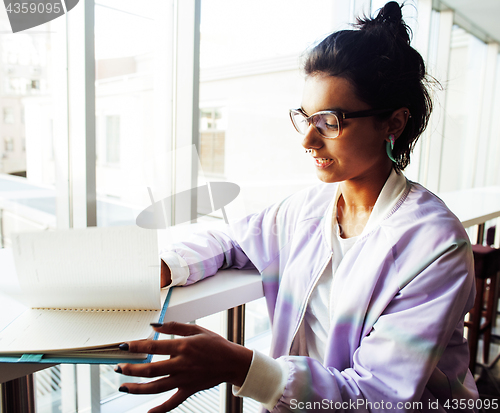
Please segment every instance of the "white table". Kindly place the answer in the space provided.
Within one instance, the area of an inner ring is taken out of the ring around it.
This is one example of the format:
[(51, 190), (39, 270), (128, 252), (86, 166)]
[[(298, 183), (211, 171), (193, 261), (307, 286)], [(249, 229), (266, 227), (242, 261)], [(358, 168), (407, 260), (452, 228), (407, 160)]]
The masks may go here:
[(487, 221), (496, 218), (500, 216), (500, 187), (487, 187), (483, 188), (478, 188), (442, 193), (439, 196), (459, 219), (466, 228), (472, 226), (482, 224)]
[(444, 193), (440, 193), (439, 196), (447, 205), (450, 210), (458, 217), (464, 226), (466, 228), (478, 225), (477, 243), (482, 243), (484, 236), (484, 222), (500, 217), (500, 187), (486, 187), (484, 188), (476, 188)]

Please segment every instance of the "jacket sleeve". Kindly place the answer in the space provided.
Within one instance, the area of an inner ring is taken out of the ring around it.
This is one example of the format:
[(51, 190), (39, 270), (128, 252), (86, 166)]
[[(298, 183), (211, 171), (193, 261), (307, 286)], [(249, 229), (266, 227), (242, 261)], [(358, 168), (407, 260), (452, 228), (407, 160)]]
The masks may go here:
[(169, 266), (178, 269), (183, 268), (184, 281), (182, 275), (174, 278), (174, 285), (184, 284), (188, 285), (213, 275), (220, 269), (232, 268), (237, 269), (248, 269), (255, 268), (261, 273), (279, 254), (279, 245), (276, 220), (282, 203), (278, 203), (257, 214), (250, 215), (235, 222), (215, 230), (208, 230), (204, 232), (192, 235), (186, 242), (172, 244), (167, 251), (161, 251), (160, 255)]
[[(288, 363), (289, 374), (284, 393), (271, 412), (352, 411), (362, 412), (377, 411), (405, 412), (433, 410), (427, 406), (419, 405), (424, 390), (454, 332), (460, 325), (467, 311), (472, 305), (474, 297), (472, 254), (468, 241), (464, 240), (445, 247), (433, 257), (421, 261), (415, 275), (399, 288), (375, 321), (370, 331), (362, 337), (358, 347), (353, 352), (351, 366), (340, 371), (332, 367), (325, 367), (319, 362), (311, 358), (298, 356), (287, 356), (279, 358)], [(449, 379), (449, 389), (436, 389), (452, 397), (453, 378)], [(462, 365), (459, 370), (467, 371), (468, 358), (462, 358), (456, 362)], [(458, 377), (458, 381), (463, 381), (465, 377)]]

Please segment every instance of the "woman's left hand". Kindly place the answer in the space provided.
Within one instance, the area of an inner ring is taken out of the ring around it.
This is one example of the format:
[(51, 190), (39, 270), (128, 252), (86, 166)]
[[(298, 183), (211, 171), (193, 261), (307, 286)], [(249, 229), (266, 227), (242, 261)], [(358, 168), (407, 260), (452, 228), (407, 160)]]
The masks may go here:
[(245, 379), (253, 356), (252, 351), (244, 347), (228, 341), (219, 335), (196, 325), (169, 322), (154, 328), (158, 333), (178, 335), (184, 337), (167, 340), (144, 340), (128, 342), (128, 352), (169, 355), (169, 359), (151, 363), (141, 364), (118, 364), (116, 371), (128, 376), (151, 377), (166, 376), (147, 383), (125, 383), (120, 387), (120, 391), (138, 394), (160, 393), (177, 388), (177, 392), (164, 403), (152, 409), (148, 413), (162, 413), (172, 410), (196, 392), (213, 387), (224, 381), (241, 387)]

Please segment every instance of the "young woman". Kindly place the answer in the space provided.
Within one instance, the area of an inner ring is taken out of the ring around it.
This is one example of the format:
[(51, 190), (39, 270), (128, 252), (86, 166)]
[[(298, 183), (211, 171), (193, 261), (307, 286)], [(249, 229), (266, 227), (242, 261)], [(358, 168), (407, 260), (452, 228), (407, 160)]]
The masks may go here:
[(422, 57), (410, 46), (409, 29), (402, 20), (400, 5), (390, 1), (374, 19), (359, 20), (357, 28), (332, 33), (311, 51), (305, 64), (306, 84), (301, 108), (289, 111), (294, 125), (303, 136), (302, 145), (313, 158), (321, 184), (290, 197), (280, 203), (231, 225), (227, 231), (204, 233), (162, 255), (162, 285), (186, 285), (215, 274), (219, 268), (257, 268), (261, 273), (273, 330), (272, 357), (241, 347), (197, 326), (171, 323), (155, 327), (156, 331), (184, 336), (173, 340), (129, 342), (121, 346), (128, 351), (171, 355), (169, 360), (143, 365), (119, 364), (117, 371), (126, 375), (161, 378), (146, 384), (125, 384), (120, 390), (132, 393), (156, 393), (178, 388), (171, 398), (150, 412), (170, 411), (195, 392), (224, 382), (233, 383), (236, 395), (252, 397), (271, 412), (340, 411), (447, 411), (457, 407), (457, 400), (467, 401), (459, 407), (473, 411), (478, 392), (468, 366), (468, 346), (463, 337), (463, 321), (474, 300), (473, 260), (468, 238), (460, 222), (437, 197), (418, 184), (408, 181), (401, 172), (408, 164), (411, 150), (427, 124), (431, 109)]

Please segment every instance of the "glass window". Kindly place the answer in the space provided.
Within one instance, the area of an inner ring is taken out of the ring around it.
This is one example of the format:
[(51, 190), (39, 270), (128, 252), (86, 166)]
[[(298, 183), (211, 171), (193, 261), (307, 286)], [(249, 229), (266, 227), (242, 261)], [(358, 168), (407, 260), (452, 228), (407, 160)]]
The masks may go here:
[(225, 126), (224, 110), (219, 108), (204, 108), (200, 110), (200, 161), (204, 174), (224, 175), (225, 149)]
[(479, 139), (478, 133), (480, 125), (483, 90), (482, 86), (486, 53), (486, 45), (474, 36), (457, 26), (453, 26), (452, 33), (448, 78), (446, 86), (446, 102), (440, 102), (436, 104), (445, 104), (445, 120), (440, 178), (440, 191), (445, 192), (473, 187), (478, 150), (476, 146)]
[(96, 137), (97, 159), (96, 173), (97, 217), (98, 226), (121, 225), (134, 225), (137, 214), (148, 205), (148, 186), (154, 186), (147, 180), (154, 174), (155, 145), (155, 101), (160, 93), (154, 90), (158, 53), (164, 46), (161, 39), (155, 37), (158, 15), (154, 15), (159, 3), (155, 0), (137, 2), (128, 0), (102, 0), (95, 3), (96, 120)]
[[(303, 75), (301, 71), (301, 57), (307, 48), (334, 30), (334, 2), (327, 0), (315, 0), (304, 7), (303, 1), (276, 1), (236, 2), (228, 0), (203, 0), (202, 5), (200, 59), (200, 103), (201, 111), (200, 134), (200, 155), (203, 174), (218, 173), (220, 178), (238, 184), (241, 189), (240, 195), (228, 208), (228, 216), (230, 220), (242, 215), (258, 211), (317, 181), (311, 158), (304, 154), (300, 137), (292, 126), (288, 114), (290, 108), (300, 106), (303, 83)], [(223, 126), (223, 135), (218, 123), (215, 108), (221, 108), (220, 121)], [(315, 24), (303, 24), (312, 20)]]
[(7, 152), (13, 152), (14, 150), (14, 139), (11, 137), (7, 138), (4, 138), (4, 151)]
[[(168, 91), (158, 85), (167, 75), (163, 65), (164, 53), (171, 46), (161, 34), (165, 27), (171, 31), (170, 22), (164, 12), (166, 2), (162, 0), (100, 0), (95, 3), (96, 135), (96, 156), (97, 226), (135, 225), (136, 216), (150, 204), (148, 189), (150, 187), (156, 199), (166, 196), (166, 190), (157, 183), (168, 181), (168, 169), (162, 167), (168, 164), (168, 152), (166, 142), (172, 127), (163, 129), (163, 123), (169, 114), (157, 112), (158, 104), (172, 99)], [(149, 398), (136, 397), (117, 392), (121, 384), (135, 379), (114, 373), (113, 365), (100, 365), (99, 370), (101, 412), (127, 411), (146, 403)]]
[[(44, 185), (54, 185), (54, 160), (49, 158), (52, 151), (52, 144), (50, 120), (54, 111), (53, 98), (59, 83), (54, 81), (54, 74), (51, 68), (53, 54), (52, 41), (62, 34), (57, 32), (50, 22), (40, 26), (35, 30), (29, 30), (13, 34), (4, 29), (0, 35), (0, 83), (3, 87), (0, 96), (0, 103), (3, 107), (3, 132), (9, 134), (2, 144), (5, 152), (12, 153), (0, 164), (0, 173), (23, 173), (29, 177), (32, 183)], [(11, 27), (4, 12), (0, 17), (0, 24), (6, 29)], [(26, 152), (22, 150), (26, 145)], [(45, 93), (42, 98), (41, 92)]]
[(9, 124), (13, 124), (15, 119), (14, 116), (14, 109), (11, 107), (4, 107), (3, 110), (3, 123)]
[(120, 116), (106, 116), (106, 159), (107, 163), (112, 163), (116, 164), (120, 162)]
[[(13, 233), (28, 231), (41, 231), (56, 228), (56, 199), (58, 195), (55, 186), (55, 161), (52, 155), (54, 147), (52, 121), (55, 117), (57, 96), (64, 95), (61, 91), (64, 84), (54, 72), (54, 60), (58, 58), (61, 51), (55, 43), (64, 43), (66, 33), (63, 20), (57, 24), (50, 22), (19, 33), (12, 33), (6, 12), (0, 12), (0, 105), (3, 109), (2, 134), (0, 145), (0, 247), (9, 249)], [(62, 385), (59, 365), (35, 374), (37, 411), (42, 413), (60, 411)]]
[(31, 82), (31, 90), (39, 90), (40, 88), (40, 80), (36, 79), (32, 79)]
[(58, 365), (41, 371), (36, 373), (36, 408), (38, 413), (53, 413), (59, 407), (61, 407), (61, 402), (62, 394), (61, 389), (62, 383), (60, 366)]

